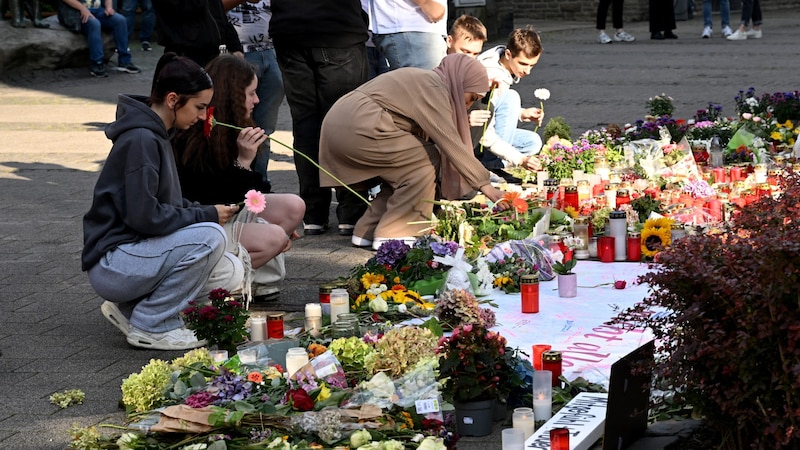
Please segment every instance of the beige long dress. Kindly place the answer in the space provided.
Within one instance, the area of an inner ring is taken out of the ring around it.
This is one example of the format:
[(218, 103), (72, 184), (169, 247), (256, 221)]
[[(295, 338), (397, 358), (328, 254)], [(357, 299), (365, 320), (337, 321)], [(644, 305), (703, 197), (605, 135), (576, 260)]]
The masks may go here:
[[(419, 235), (426, 225), (411, 222), (430, 221), (436, 192), (436, 181), (440, 163), (440, 152), (448, 157), (468, 185), (477, 190), (489, 183), (489, 173), (473, 155), (471, 146), (463, 143), (456, 128), (447, 86), (434, 71), (411, 68), (403, 68), (381, 75), (339, 99), (327, 114), (322, 124), (320, 144), (320, 164), (348, 185), (359, 183), (378, 177), (383, 181), (380, 193), (356, 225), (354, 235), (365, 239), (406, 237)], [(321, 174), (321, 186), (332, 187), (338, 184), (325, 174)]]

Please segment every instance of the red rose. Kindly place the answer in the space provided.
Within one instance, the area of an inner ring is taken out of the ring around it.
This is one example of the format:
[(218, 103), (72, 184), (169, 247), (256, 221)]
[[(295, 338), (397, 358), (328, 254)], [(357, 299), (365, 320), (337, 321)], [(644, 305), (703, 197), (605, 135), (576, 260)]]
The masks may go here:
[(627, 283), (623, 280), (616, 280), (614, 284), (615, 289), (625, 289)]
[(305, 390), (300, 388), (296, 389), (288, 390), (287, 395), (292, 403), (294, 409), (298, 411), (309, 411), (313, 410), (314, 406), (314, 402)]

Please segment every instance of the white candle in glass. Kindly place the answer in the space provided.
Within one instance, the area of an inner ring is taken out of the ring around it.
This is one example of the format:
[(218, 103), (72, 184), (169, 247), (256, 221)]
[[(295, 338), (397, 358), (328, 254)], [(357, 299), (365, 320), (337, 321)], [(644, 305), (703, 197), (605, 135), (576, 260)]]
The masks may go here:
[(305, 329), (310, 335), (315, 336), (319, 335), (322, 322), (322, 308), (320, 303), (316, 303), (305, 304)]
[(533, 378), (533, 407), (535, 420), (543, 421), (550, 420), (552, 413), (552, 372), (547, 370), (534, 371)]
[(241, 364), (253, 365), (256, 364), (257, 358), (257, 348), (247, 348), (238, 351), (238, 354)]
[(226, 350), (213, 350), (209, 352), (212, 359), (215, 363), (224, 363), (228, 358), (228, 351)]
[(544, 170), (545, 171), (537, 171), (537, 185), (539, 192), (545, 193), (544, 183), (546, 179), (548, 179), (549, 175), (548, 171)]
[(526, 440), (535, 432), (535, 416), (532, 408), (520, 407), (522, 408), (515, 408), (512, 417), (512, 425), (514, 429), (521, 429), (524, 433), (524, 440)]
[(251, 317), (250, 322), (250, 341), (264, 341), (266, 336), (266, 317)]
[(338, 314), (348, 313), (350, 312), (349, 297), (346, 289), (334, 289), (331, 293), (330, 301), (331, 313), (331, 324), (335, 323), (338, 319)]
[(292, 375), (309, 362), (308, 355), (306, 351), (303, 347), (296, 347), (287, 349), (286, 360), (286, 371), (290, 377)]

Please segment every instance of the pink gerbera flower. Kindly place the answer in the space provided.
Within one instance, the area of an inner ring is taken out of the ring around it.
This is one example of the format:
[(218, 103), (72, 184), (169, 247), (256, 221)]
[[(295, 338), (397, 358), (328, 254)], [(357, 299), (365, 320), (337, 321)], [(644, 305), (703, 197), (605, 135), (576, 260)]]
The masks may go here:
[(266, 203), (266, 198), (264, 194), (258, 191), (254, 190), (249, 190), (245, 195), (245, 207), (251, 212), (255, 214), (259, 214), (265, 209)]

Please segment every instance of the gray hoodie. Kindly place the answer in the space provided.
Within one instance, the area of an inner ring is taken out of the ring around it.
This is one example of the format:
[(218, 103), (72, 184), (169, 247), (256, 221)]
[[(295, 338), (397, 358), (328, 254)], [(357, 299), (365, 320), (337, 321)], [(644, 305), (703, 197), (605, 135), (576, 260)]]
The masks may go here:
[(168, 131), (160, 117), (145, 103), (147, 98), (119, 95), (115, 122), (108, 125), (105, 130), (106, 136), (112, 141), (113, 145), (95, 186), (91, 208), (83, 218), (84, 246), (82, 257), (82, 270), (89, 270), (109, 251), (122, 244), (139, 241), (150, 237), (167, 235), (181, 228), (200, 222), (219, 222), (215, 206), (205, 206), (183, 199), (172, 148), (169, 141)]

